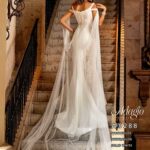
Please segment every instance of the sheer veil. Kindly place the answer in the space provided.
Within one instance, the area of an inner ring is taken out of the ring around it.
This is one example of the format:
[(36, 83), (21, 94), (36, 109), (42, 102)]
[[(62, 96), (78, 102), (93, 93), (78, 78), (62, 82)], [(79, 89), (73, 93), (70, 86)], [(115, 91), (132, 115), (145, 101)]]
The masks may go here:
[[(86, 79), (93, 97), (95, 98), (92, 104), (91, 102), (93, 108), (95, 108), (95, 112), (98, 116), (96, 117), (98, 121), (97, 126), (93, 125), (93, 129), (86, 133), (79, 133), (78, 135), (74, 135), (74, 133), (72, 130), (72, 134), (68, 134), (60, 139), (55, 137), (58, 129), (55, 127), (55, 123), (57, 116), (65, 111), (69, 111), (69, 106), (74, 104), (73, 94), (71, 95), (73, 89), (69, 89), (69, 84), (73, 75), (74, 71), (73, 69), (72, 54), (71, 44), (74, 37), (71, 38), (70, 32), (67, 29), (63, 28), (63, 40), (64, 44), (61, 56), (61, 59), (57, 73), (53, 89), (48, 103), (45, 111), (42, 117), (36, 125), (32, 129), (28, 135), (23, 140), (21, 144), (21, 150), (31, 150), (35, 144), (39, 142), (44, 144), (46, 150), (54, 149), (51, 142), (55, 141), (64, 141), (67, 143), (65, 149), (72, 150), (71, 145), (73, 148), (73, 150), (111, 150), (111, 142), (108, 124), (106, 109), (106, 104), (107, 104), (103, 90), (103, 84), (101, 66), (100, 48), (99, 27), (99, 14), (97, 9), (96, 15), (93, 20), (91, 30), (91, 43), (93, 44), (87, 46), (92, 49), (85, 54), (84, 68), (85, 68)], [(83, 148), (76, 146), (75, 142), (80, 142), (83, 137), (87, 138), (86, 147)], [(68, 20), (68, 24), (70, 24), (70, 20)], [(73, 115), (70, 111), (70, 115), (74, 116)], [(76, 129), (76, 127), (73, 128)]]

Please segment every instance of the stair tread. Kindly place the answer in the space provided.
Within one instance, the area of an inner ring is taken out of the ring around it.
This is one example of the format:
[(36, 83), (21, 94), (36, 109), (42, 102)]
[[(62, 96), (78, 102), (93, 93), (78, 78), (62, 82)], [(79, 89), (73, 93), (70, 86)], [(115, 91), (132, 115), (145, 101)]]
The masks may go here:
[[(43, 114), (45, 110), (48, 103), (48, 101), (46, 102), (42, 102), (38, 101), (40, 102), (33, 102), (32, 104), (33, 110), (32, 108), (32, 113), (41, 114)], [(107, 114), (110, 115), (112, 110), (113, 110), (113, 103), (107, 103), (106, 107), (107, 111)]]
[[(36, 102), (40, 102), (38, 101), (45, 102), (49, 101), (49, 100), (51, 93), (51, 91), (47, 90), (37, 90), (35, 95), (34, 96), (34, 100), (32, 101)], [(108, 103), (113, 103), (114, 101), (114, 91), (105, 91), (105, 95)]]
[[(66, 136), (68, 135), (64, 133), (58, 129), (56, 131), (56, 133), (54, 139), (54, 140), (62, 138), (65, 139), (69, 138)], [(88, 141), (89, 133), (88, 133), (84, 134), (84, 135), (80, 137), (80, 141)], [(25, 134), (26, 135), (31, 131), (34, 126), (30, 125), (29, 126), (25, 126), (26, 129)], [(111, 133), (111, 126), (109, 126), (109, 130)], [(56, 129), (56, 128), (51, 129), (54, 130)]]
[[(53, 87), (53, 83), (51, 81), (47, 80), (39, 80), (37, 87), (37, 90), (45, 91), (46, 90), (52, 91)], [(114, 91), (114, 87), (115, 83), (114, 81), (105, 81), (103, 82), (104, 86), (104, 91)]]
[[(41, 114), (31, 113), (29, 119), (28, 118), (28, 123), (24, 125), (28, 125), (31, 126), (29, 125), (33, 126), (40, 120), (43, 115), (44, 114)], [(112, 116), (111, 115), (107, 115), (108, 121), (109, 126), (111, 126)]]

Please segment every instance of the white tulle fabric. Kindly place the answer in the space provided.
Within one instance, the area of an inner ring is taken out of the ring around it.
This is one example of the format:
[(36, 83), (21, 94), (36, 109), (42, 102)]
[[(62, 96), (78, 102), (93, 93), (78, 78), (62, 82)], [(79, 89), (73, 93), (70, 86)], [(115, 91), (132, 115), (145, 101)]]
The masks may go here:
[[(49, 100), (47, 107), (44, 114), (40, 120), (33, 128), (30, 132), (22, 142), (21, 147), (22, 150), (31, 150), (36, 142), (43, 142), (47, 150), (51, 150), (51, 144), (54, 139), (60, 141), (66, 141), (66, 150), (111, 150), (111, 142), (108, 124), (106, 109), (106, 101), (104, 93), (101, 66), (100, 48), (99, 29), (99, 14), (98, 9), (92, 10), (92, 5), (87, 9), (81, 12), (74, 10), (72, 10), (76, 18), (78, 25), (72, 37), (70, 36), (70, 32), (64, 28), (63, 29), (64, 47), (61, 58), (52, 93)], [(83, 136), (87, 135), (88, 139), (85, 147), (78, 148), (75, 143), (79, 142)], [(68, 136), (60, 139), (55, 138), (58, 129)], [(93, 19), (92, 11), (96, 11), (96, 15)], [(70, 19), (67, 23), (70, 24)]]

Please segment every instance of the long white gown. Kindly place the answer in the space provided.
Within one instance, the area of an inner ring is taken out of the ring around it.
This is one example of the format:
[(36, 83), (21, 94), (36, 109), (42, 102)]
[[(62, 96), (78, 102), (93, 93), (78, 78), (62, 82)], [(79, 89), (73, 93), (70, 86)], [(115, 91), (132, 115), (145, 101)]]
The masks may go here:
[[(90, 7), (83, 11), (71, 10), (75, 16), (78, 23), (78, 25), (71, 39), (69, 31), (63, 28), (64, 47), (55, 82), (51, 96), (48, 104), (44, 114), (42, 118), (34, 127), (28, 135), (23, 141), (21, 147), (22, 150), (31, 150), (34, 144), (39, 141), (44, 140), (47, 150), (51, 150), (51, 141), (53, 140), (58, 129), (65, 133), (68, 137), (69, 141), (72, 141), (75, 150), (111, 150), (111, 142), (108, 124), (106, 109), (106, 99), (104, 93), (101, 64), (100, 50), (99, 27), (99, 13), (97, 9), (93, 9), (92, 7), (94, 4), (93, 2)], [(85, 134), (89, 134), (89, 139), (87, 143), (85, 148), (77, 148), (73, 141), (78, 142), (77, 141)], [(93, 19), (92, 11), (96, 11), (96, 15)], [(72, 150), (66, 146), (66, 149)], [(70, 25), (70, 19), (68, 23)]]

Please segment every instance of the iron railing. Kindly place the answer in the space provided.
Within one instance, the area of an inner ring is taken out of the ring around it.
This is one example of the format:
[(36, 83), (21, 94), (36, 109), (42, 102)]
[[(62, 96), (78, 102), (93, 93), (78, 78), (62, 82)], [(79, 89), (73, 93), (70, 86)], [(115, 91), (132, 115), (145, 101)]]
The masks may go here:
[(47, 32), (50, 20), (52, 16), (53, 11), (57, 0), (46, 0), (46, 11), (45, 16), (46, 14), (45, 18), (46, 22), (45, 20), (46, 23), (45, 24), (45, 31)]
[(15, 136), (21, 120), (21, 118), (23, 114), (23, 110), (26, 103), (27, 97), (31, 84), (34, 73), (35, 68), (37, 64), (37, 30), (38, 20), (36, 20), (36, 21), (32, 30), (32, 31), (28, 45), (21, 63), (17, 72), (16, 78), (15, 79), (11, 90), (8, 96), (8, 98), (5, 111), (6, 111), (6, 142), (9, 144), (13, 145), (14, 139), (15, 141)]

